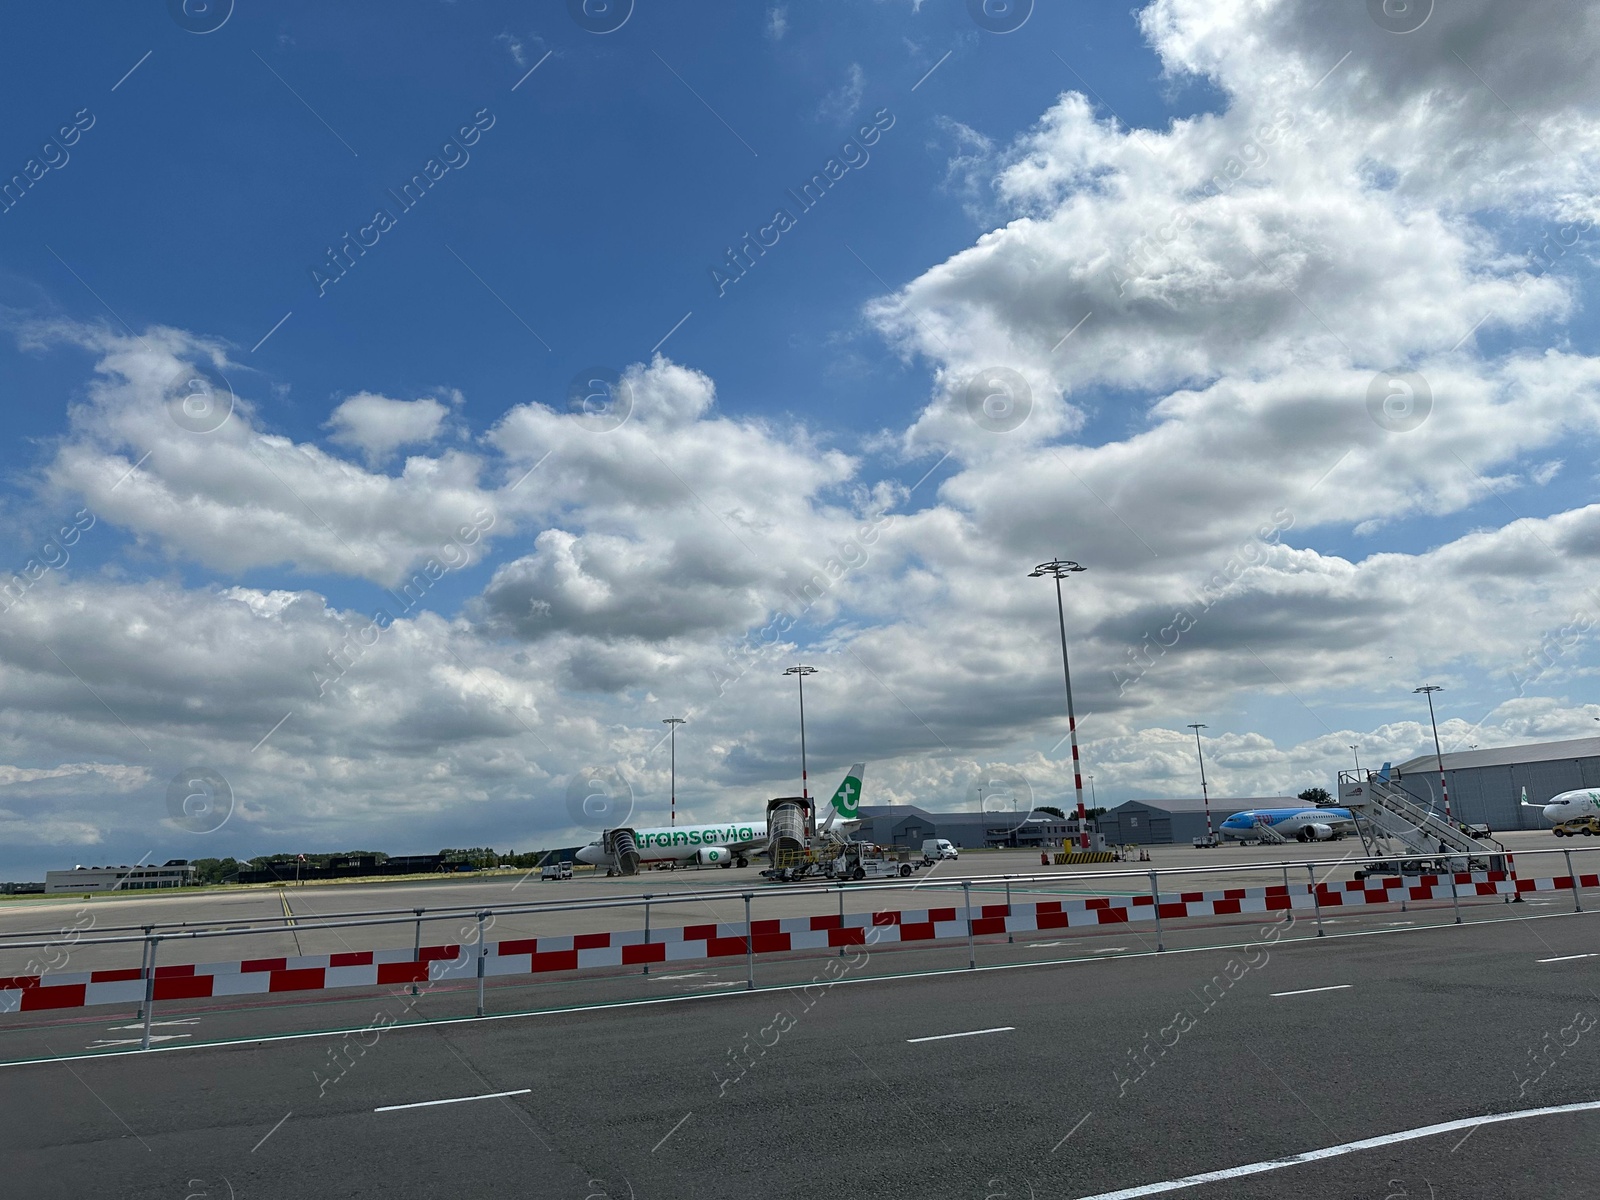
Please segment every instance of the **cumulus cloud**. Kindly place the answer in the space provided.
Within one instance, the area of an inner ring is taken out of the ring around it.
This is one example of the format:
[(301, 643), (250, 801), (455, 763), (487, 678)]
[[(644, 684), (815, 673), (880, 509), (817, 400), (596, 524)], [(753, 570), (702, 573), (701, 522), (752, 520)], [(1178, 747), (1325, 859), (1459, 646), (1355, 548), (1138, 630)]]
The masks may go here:
[(362, 450), (370, 467), (389, 459), (400, 446), (428, 444), (437, 437), (448, 411), (445, 405), (431, 398), (403, 401), (364, 392), (348, 397), (335, 408), (326, 426), (331, 429), (330, 441)]
[[(496, 496), (479, 483), (480, 459), (457, 450), (409, 458), (398, 477), (372, 471), (270, 431), (253, 402), (229, 380), (250, 378), (219, 343), (165, 327), (130, 337), (95, 328), (56, 326), (30, 329), (34, 345), (70, 340), (100, 355), (86, 400), (70, 409), (70, 426), (44, 470), (47, 483), (57, 491), (80, 498), (101, 518), (146, 539), (170, 555), (230, 573), (271, 565), (398, 584), (425, 563), (464, 545), (470, 559), (481, 557), (480, 532), (467, 544), (461, 531), (475, 526), (503, 536), (509, 524), (495, 524)], [(406, 440), (433, 421), (438, 401), (399, 402), (365, 394), (345, 402), (334, 426), (350, 438)]]

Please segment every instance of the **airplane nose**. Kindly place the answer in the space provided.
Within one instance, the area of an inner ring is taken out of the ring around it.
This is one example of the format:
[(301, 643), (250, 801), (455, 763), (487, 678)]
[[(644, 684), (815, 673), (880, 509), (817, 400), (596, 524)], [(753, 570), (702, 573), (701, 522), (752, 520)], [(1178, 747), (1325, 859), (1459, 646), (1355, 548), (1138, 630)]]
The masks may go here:
[(1562, 819), (1564, 806), (1553, 804), (1544, 806), (1543, 815), (1553, 823), (1558, 822)]

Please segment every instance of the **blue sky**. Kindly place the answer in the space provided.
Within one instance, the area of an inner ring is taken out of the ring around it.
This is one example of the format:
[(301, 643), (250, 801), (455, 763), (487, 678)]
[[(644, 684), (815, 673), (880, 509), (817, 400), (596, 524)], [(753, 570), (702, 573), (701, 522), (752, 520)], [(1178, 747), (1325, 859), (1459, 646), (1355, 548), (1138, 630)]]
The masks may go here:
[[(202, 761), (234, 781), (239, 807), (213, 843), (237, 854), (289, 842), (523, 843), (579, 837), (560, 798), (582, 764), (617, 764), (647, 806), (660, 800), (659, 717), (689, 712), (679, 776), (709, 819), (744, 811), (792, 773), (791, 696), (767, 677), (798, 654), (819, 660), (814, 775), (869, 756), (881, 799), (955, 804), (981, 770), (1012, 769), (1054, 801), (1064, 791), (1050, 606), (1026, 568), (1059, 552), (1090, 565), (1071, 602), (1091, 765), (1102, 801), (1192, 790), (1183, 724), (1207, 720), (1220, 788), (1248, 796), (1328, 782), (1354, 740), (1401, 759), (1421, 745), (1414, 684), (1444, 680), (1446, 723), (1461, 744), (1569, 736), (1589, 725), (1587, 626), (1529, 684), (1510, 681), (1545, 640), (1586, 612), (1595, 432), (1591, 68), (1549, 40), (1541, 18), (1442, 11), (1407, 35), (1287, 0), (1242, 13), (1200, 0), (1037, 7), (1010, 33), (988, 30), (957, 0), (674, 6), (639, 0), (612, 32), (586, 30), (564, 4), (427, 3), (368, 9), (189, 2), (191, 32), (162, 5), (18, 10), (2, 47), (4, 178), (56, 161), (0, 213), (5, 550), (18, 571), (75, 510), (98, 523), (0, 628), (8, 716), (0, 740), (0, 828), (20, 868), (148, 841), (175, 770)], [(477, 505), (494, 525), (330, 696), (304, 682)], [(725, 695), (715, 673), (875, 512), (886, 528)], [(240, 398), (226, 428), (199, 436), (165, 422), (161, 378), (205, 362)], [(568, 384), (596, 367), (626, 374), (639, 405), (619, 431), (571, 431)], [(1241, 553), (1250, 560), (1175, 646), (1119, 695), (1115, 671)], [(1422, 372), (1434, 402), (1420, 429), (1395, 433), (1367, 412), (1367, 381), (1392, 368)], [(967, 382), (1002, 365), (1031, 388), (1022, 427), (997, 433), (972, 419)], [(782, 206), (794, 224), (725, 287), (711, 273)], [(1588, 219), (1553, 269), (1534, 269), (1527, 248)], [(849, 166), (809, 210), (788, 194), (832, 162)], [(329, 248), (378, 236), (327, 283)], [(1274, 545), (1253, 530), (1284, 505), (1296, 519)], [(434, 185), (409, 208), (392, 193), (431, 169)], [(217, 652), (172, 669), (202, 627)], [(74, 119), (84, 128), (63, 151), (42, 147)]]

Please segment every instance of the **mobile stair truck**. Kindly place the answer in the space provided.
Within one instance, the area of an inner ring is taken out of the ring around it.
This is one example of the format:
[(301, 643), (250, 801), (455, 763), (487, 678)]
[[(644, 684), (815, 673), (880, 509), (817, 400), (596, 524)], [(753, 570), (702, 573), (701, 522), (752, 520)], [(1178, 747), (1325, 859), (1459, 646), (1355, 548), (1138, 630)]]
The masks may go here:
[(1371, 860), (1355, 876), (1359, 879), (1371, 875), (1449, 874), (1461, 871), (1509, 871), (1509, 858), (1502, 844), (1490, 836), (1474, 837), (1433, 810), (1431, 799), (1412, 792), (1391, 775), (1387, 763), (1380, 772), (1341, 771), (1339, 775), (1339, 806), (1349, 809)]

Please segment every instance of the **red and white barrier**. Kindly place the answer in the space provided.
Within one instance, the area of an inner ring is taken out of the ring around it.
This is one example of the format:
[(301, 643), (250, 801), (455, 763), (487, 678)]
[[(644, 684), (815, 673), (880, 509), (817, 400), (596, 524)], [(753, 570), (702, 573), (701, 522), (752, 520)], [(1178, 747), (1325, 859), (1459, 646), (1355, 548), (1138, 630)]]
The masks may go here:
[[(476, 948), (469, 944), (423, 948), (416, 956), (404, 949), (156, 967), (153, 988), (155, 1002), (419, 983), (477, 976)], [(1314, 898), (1309, 884), (1160, 894), (1159, 916), (1165, 920), (1450, 899), (1452, 895), (1474, 897), (1572, 889), (1571, 877), (1517, 880), (1503, 872), (1471, 872), (1450, 876), (1384, 877), (1317, 886)], [(688, 961), (747, 954), (744, 924), (738, 923), (654, 929), (647, 938), (643, 929), (502, 941), (486, 946), (483, 974), (492, 977)], [(868, 929), (878, 929), (873, 945), (965, 938), (968, 932), (966, 914), (959, 906), (932, 909), (757, 920), (749, 930), (755, 954), (767, 954), (868, 944)], [(974, 906), (971, 925), (974, 937), (1155, 921), (1156, 903), (1150, 895), (1070, 898), (1029, 904)], [(142, 1002), (147, 987), (141, 969), (129, 969), (0, 978), (0, 1014)], [(1600, 875), (1581, 875), (1579, 888), (1600, 888)]]

